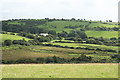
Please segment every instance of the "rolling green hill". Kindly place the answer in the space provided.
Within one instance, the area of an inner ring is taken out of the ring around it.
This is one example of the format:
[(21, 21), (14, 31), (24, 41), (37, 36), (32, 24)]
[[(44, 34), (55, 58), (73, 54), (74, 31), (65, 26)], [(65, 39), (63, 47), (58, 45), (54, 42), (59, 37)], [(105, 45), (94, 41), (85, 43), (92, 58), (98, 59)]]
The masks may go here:
[[(44, 25), (40, 25), (37, 27), (42, 28), (47, 28), (52, 30), (56, 30), (56, 32), (60, 32), (64, 30), (65, 31), (69, 32), (69, 31), (74, 29), (63, 28), (66, 26), (77, 26), (82, 25), (87, 26), (92, 28), (93, 27), (97, 27), (97, 26), (101, 27), (101, 26), (109, 28), (118, 27), (117, 24), (118, 23), (107, 23), (105, 24), (101, 22), (93, 22), (90, 24), (89, 22), (85, 22), (73, 21), (51, 21), (53, 22), (48, 22)], [(78, 27), (80, 28), (76, 28), (75, 30), (79, 30), (82, 28)], [(83, 26), (83, 28), (84, 28), (84, 27)]]
[[(30, 20), (33, 21), (34, 25), (33, 27), (37, 26), (39, 28), (45, 28), (51, 30), (55, 30), (56, 32), (60, 32), (64, 30), (65, 31), (69, 32), (69, 31), (73, 29), (63, 28), (66, 26), (74, 26), (72, 27), (77, 26), (84, 25), (83, 30), (85, 26), (88, 26), (90, 28), (97, 27), (97, 26), (101, 27), (105, 27), (109, 28), (118, 27), (117, 23), (118, 24), (117, 22), (106, 22), (92, 21), (77, 21), (79, 20), (73, 21), (68, 21), (70, 20), (62, 21), (56, 21), (58, 20), (48, 22), (47, 20), (44, 24), (38, 24), (39, 22), (39, 20)], [(8, 22), (8, 24), (15, 25), (26, 25), (27, 23), (27, 21), (28, 20), (20, 20), (18, 21), (12, 21)], [(76, 28), (75, 29), (75, 30), (79, 30), (82, 28), (80, 27)], [(26, 24), (25, 22), (23, 21), (26, 21)]]
[[(72, 20), (73, 21), (69, 20), (64, 20), (66, 21), (62, 20), (57, 20), (49, 21), (42, 19), (44, 20), (40, 19), (42, 20), (22, 20), (8, 21), (7, 23), (10, 25), (14, 25), (14, 26), (16, 25), (28, 27), (28, 29), (31, 28), (33, 29), (35, 27), (42, 28), (48, 30), (54, 30), (58, 33), (59, 32), (65, 31), (69, 33), (71, 30), (78, 30), (82, 29), (85, 30), (86, 28), (86, 33), (88, 37), (98, 37), (109, 38), (116, 37), (117, 39), (118, 35), (118, 31), (110, 31), (112, 30), (108, 31), (104, 31), (92, 30), (87, 30), (86, 27), (89, 28), (93, 29), (94, 27), (98, 27), (102, 28), (100, 27), (111, 28), (118, 27), (118, 23), (116, 22), (108, 22), (92, 21), (88, 21)], [(41, 24), (40, 25), (40, 21), (45, 21), (45, 23)], [(67, 28), (67, 26), (71, 26), (73, 28)], [(29, 25), (30, 24), (32, 25)]]

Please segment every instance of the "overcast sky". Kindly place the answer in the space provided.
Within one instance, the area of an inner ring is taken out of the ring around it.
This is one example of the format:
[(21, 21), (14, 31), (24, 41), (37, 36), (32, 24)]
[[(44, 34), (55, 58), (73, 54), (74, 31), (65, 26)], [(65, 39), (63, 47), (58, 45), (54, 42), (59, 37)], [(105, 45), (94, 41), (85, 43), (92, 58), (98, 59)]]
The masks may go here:
[(1, 19), (10, 19), (15, 18), (20, 19), (27, 18), (25, 19), (31, 18), (35, 18), (39, 19), (48, 17), (49, 18), (74, 18), (79, 19), (96, 20), (110, 20), (117, 21), (118, 19), (118, 1), (120, 0), (0, 0), (0, 13), (2, 14)]

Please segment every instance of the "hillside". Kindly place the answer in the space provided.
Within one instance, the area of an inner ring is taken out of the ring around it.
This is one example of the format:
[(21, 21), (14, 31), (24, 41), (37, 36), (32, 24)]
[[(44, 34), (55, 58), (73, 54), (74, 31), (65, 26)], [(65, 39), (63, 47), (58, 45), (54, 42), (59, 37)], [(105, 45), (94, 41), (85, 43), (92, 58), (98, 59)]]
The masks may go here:
[[(95, 63), (117, 63), (119, 59), (118, 58), (119, 55), (117, 54), (119, 45), (118, 42), (118, 30), (119, 30), (118, 26), (116, 22), (109, 22), (93, 21), (79, 20), (51, 19), (15, 19), (11, 20), (3, 21), (3, 28), (2, 26), (3, 31), (1, 32), (0, 36), (2, 36), (2, 41), (3, 47), (2, 45), (3, 53), (3, 62), (4, 64), (29, 63)], [(50, 35), (46, 36), (40, 35), (40, 33), (47, 33)]]
[(37, 33), (37, 34), (40, 33), (47, 33), (51, 30), (53, 30), (57, 33), (59, 33), (63, 31), (65, 31), (69, 33), (72, 30), (78, 30), (85, 31), (85, 32), (88, 36), (89, 37), (100, 37), (109, 38), (116, 37), (117, 39), (118, 35), (117, 36), (118, 32), (118, 26), (117, 22), (107, 22), (93, 21), (89, 21), (73, 20), (63, 20), (55, 19), (57, 20), (52, 19), (46, 20), (48, 19), (37, 19), (39, 20), (33, 19), (28, 20), (24, 19), (18, 19), (20, 20), (15, 20), (3, 21), (3, 31), (15, 32), (19, 33), (20, 32), (29, 32), (34, 34)]

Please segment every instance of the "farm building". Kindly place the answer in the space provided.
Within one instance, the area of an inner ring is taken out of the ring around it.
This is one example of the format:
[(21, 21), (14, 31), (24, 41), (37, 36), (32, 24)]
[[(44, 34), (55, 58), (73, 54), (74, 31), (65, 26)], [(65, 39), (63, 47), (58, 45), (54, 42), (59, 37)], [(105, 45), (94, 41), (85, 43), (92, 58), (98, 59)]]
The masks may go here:
[(38, 35), (42, 36), (46, 36), (50, 34), (46, 33), (41, 33)]

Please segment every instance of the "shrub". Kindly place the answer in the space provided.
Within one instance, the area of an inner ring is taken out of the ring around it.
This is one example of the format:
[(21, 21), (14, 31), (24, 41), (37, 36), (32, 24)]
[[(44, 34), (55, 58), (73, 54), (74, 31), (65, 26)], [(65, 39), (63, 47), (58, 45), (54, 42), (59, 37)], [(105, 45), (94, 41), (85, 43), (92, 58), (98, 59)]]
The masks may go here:
[(10, 46), (12, 43), (12, 41), (8, 39), (9, 40), (5, 40), (4, 43), (6, 46)]

